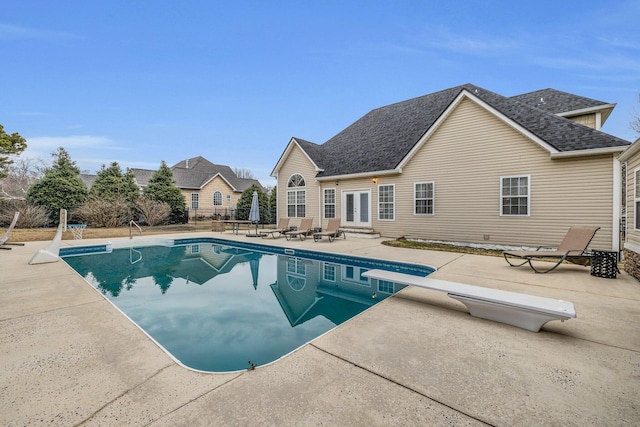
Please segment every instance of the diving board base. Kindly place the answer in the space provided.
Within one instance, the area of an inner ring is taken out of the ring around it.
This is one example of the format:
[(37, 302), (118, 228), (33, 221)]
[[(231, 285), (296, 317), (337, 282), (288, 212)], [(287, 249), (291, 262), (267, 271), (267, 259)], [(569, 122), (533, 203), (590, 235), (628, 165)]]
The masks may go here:
[(553, 315), (511, 306), (453, 294), (447, 294), (448, 296), (461, 302), (467, 307), (471, 316), (506, 324), (514, 326), (534, 332), (538, 332), (545, 323), (554, 320), (567, 320), (571, 317), (565, 316), (557, 316)]

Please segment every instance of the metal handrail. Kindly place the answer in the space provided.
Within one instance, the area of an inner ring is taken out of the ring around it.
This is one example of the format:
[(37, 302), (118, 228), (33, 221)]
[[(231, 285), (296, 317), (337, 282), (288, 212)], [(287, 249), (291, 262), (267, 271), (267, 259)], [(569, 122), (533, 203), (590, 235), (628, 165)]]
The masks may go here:
[(142, 230), (141, 228), (135, 221), (131, 220), (129, 225), (130, 229), (130, 231), (129, 236), (131, 240), (132, 238), (132, 226), (134, 225), (138, 228), (140, 236), (142, 234)]
[[(133, 248), (130, 248), (130, 264), (132, 265), (142, 260), (142, 255), (141, 251), (137, 250)], [(138, 259), (134, 260), (133, 259), (133, 252), (136, 252), (138, 255)]]

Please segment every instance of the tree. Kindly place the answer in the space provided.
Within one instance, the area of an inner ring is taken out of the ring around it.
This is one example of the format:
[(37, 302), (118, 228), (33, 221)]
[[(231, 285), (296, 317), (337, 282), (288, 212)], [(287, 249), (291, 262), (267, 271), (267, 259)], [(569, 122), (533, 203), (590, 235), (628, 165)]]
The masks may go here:
[(175, 186), (173, 175), (171, 170), (163, 160), (160, 167), (153, 175), (144, 191), (144, 197), (153, 200), (169, 204), (171, 211), (169, 219), (170, 223), (183, 223), (185, 218), (186, 202), (179, 188)]
[(8, 158), (11, 155), (17, 155), (26, 149), (27, 145), (25, 139), (17, 133), (14, 133), (10, 135), (4, 131), (4, 127), (0, 124), (0, 179), (1, 179), (7, 176), (7, 167), (14, 162)]
[(131, 204), (135, 202), (139, 195), (139, 188), (135, 182), (133, 173), (129, 170), (123, 174), (118, 162), (113, 162), (107, 169), (104, 164), (98, 172), (89, 192), (90, 197), (108, 200), (112, 200), (116, 199), (123, 200)]
[(249, 170), (244, 168), (236, 168), (238, 167), (234, 168), (234, 172), (238, 178), (247, 179), (256, 179), (256, 178), (253, 173)]
[[(638, 114), (632, 121), (630, 125), (633, 130), (639, 134), (640, 134), (640, 114)], [(640, 92), (638, 96), (638, 100), (640, 103)]]
[(277, 221), (277, 186), (275, 186), (270, 190), (269, 195), (269, 211), (271, 216), (271, 220), (270, 223), (276, 223)]
[(262, 191), (257, 185), (253, 185), (245, 190), (242, 194), (237, 204), (237, 218), (240, 220), (247, 220), (250, 212), (254, 191), (258, 191), (258, 201), (260, 213), (260, 218), (259, 223), (262, 224), (271, 223), (271, 216), (269, 212), (269, 202), (267, 194)]
[(40, 179), (41, 179), (47, 166), (42, 159), (36, 158), (20, 157), (9, 165), (6, 177), (0, 180), (0, 198), (11, 199), (24, 199), (29, 187)]
[(86, 187), (79, 176), (79, 170), (74, 161), (72, 161), (67, 151), (61, 146), (56, 153), (52, 153), (54, 161), (52, 166), (46, 169), (43, 178), (28, 188), (26, 199), (29, 204), (45, 207), (49, 213), (50, 219), (55, 223), (59, 210), (63, 208), (70, 211), (81, 205), (86, 201), (88, 192)]

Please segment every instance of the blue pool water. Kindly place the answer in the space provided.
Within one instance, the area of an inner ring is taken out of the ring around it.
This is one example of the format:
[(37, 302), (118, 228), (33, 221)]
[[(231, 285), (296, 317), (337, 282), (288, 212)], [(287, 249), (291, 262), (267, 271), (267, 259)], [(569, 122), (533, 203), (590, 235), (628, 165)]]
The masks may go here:
[(115, 249), (99, 246), (61, 249), (61, 257), (75, 270), (184, 365), (194, 369), (214, 372), (235, 371), (265, 364), (278, 359), (379, 302), (399, 290), (398, 286), (388, 282), (370, 280), (361, 276), (368, 269), (379, 268), (424, 276), (434, 271), (429, 267), (297, 250), (238, 242), (230, 246), (226, 240), (202, 238), (198, 239), (177, 239), (173, 245)]

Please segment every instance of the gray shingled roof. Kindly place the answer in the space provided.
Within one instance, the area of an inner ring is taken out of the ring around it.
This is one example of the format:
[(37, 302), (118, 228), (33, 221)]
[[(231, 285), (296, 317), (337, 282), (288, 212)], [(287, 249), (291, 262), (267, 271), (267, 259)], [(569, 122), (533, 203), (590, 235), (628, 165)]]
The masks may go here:
[(242, 192), (253, 185), (257, 185), (260, 189), (264, 187), (255, 179), (249, 179), (239, 178), (229, 166), (214, 164), (201, 156), (193, 158), (184, 160), (171, 167), (177, 186), (181, 188), (199, 189), (211, 179), (219, 173), (236, 191)]
[(510, 97), (511, 100), (523, 103), (536, 108), (555, 114), (610, 105), (609, 103), (588, 98), (560, 91), (555, 89), (548, 88), (545, 89)]
[(152, 170), (132, 168), (133, 169), (130, 169), (134, 175), (136, 181), (138, 185), (142, 187), (146, 187), (147, 186), (149, 181), (153, 175), (156, 171)]
[(561, 152), (601, 148), (627, 146), (629, 142), (576, 123), (530, 105), (523, 99), (519, 101), (502, 96), (471, 84), (466, 84), (424, 96), (393, 104), (373, 110), (321, 145), (295, 138), (301, 147), (322, 170), (317, 176), (322, 177), (392, 170), (398, 165), (447, 108), (464, 89)]

